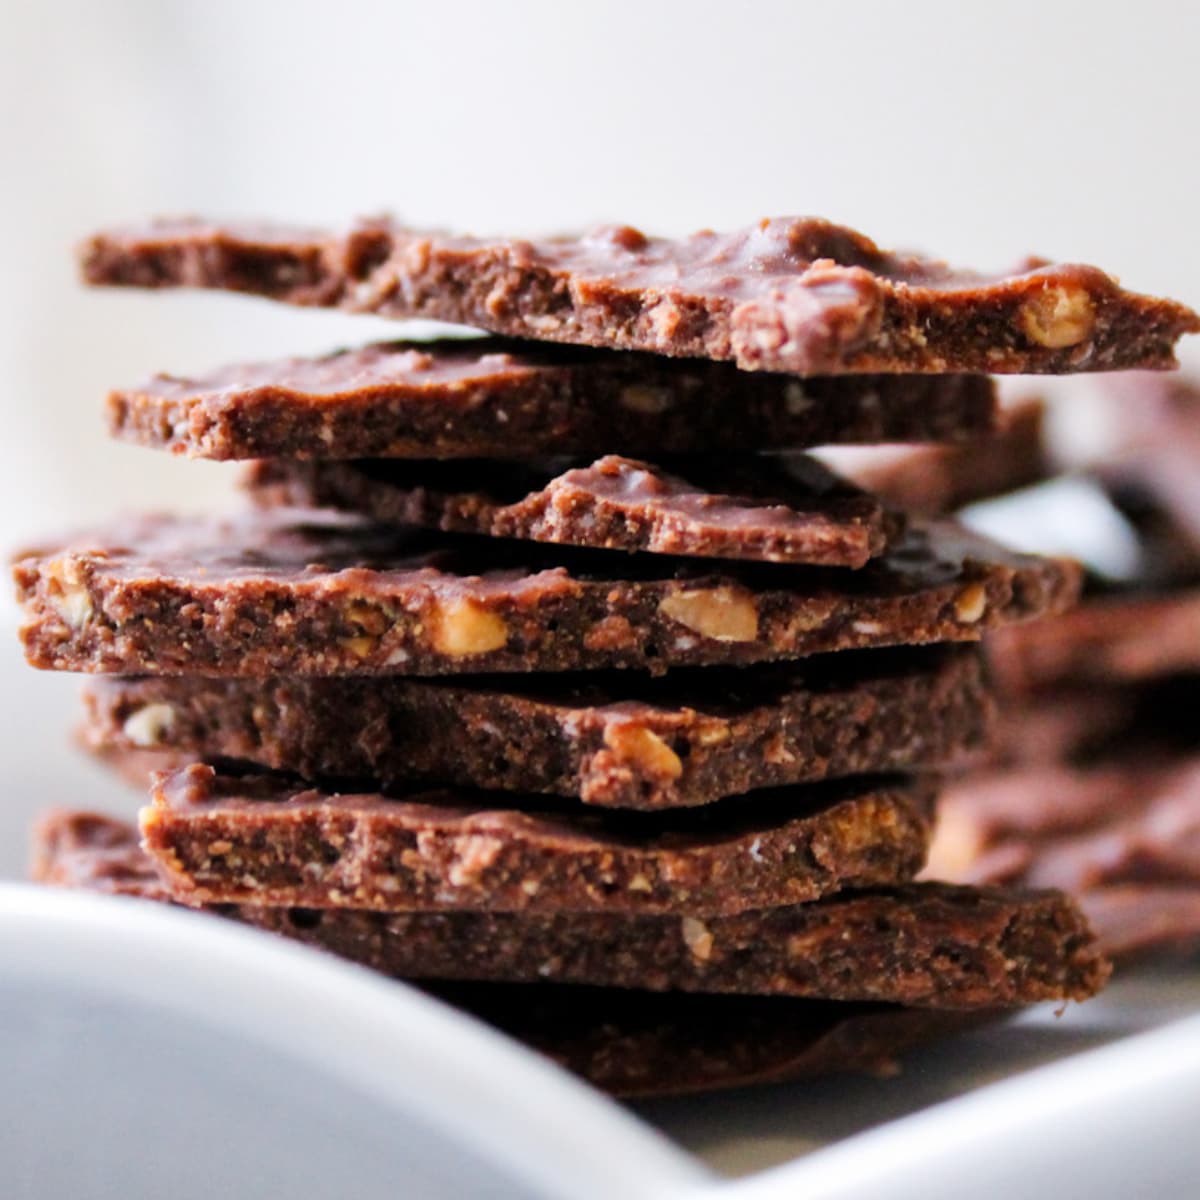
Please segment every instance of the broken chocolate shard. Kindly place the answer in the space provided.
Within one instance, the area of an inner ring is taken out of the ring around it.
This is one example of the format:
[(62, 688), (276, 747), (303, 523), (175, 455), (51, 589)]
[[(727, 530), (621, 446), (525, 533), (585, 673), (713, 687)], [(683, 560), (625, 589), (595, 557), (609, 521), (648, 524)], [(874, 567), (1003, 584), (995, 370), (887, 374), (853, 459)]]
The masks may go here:
[(656, 679), (620, 674), (456, 679), (330, 678), (93, 677), (86, 682), (83, 739), (90, 750), (136, 771), (136, 785), (145, 788), (150, 770), (169, 764), (144, 762), (147, 755), (173, 754), (172, 767), (194, 758), (239, 760), (313, 779), (383, 782), (387, 787), (425, 781), (577, 797), (588, 805), (649, 810), (698, 805), (764, 788), (870, 773), (935, 769), (979, 751), (992, 729), (993, 707), (976, 646), (837, 654), (784, 665), (675, 671)]
[(109, 429), (120, 439), (209, 459), (518, 458), (533, 454), (594, 454), (595, 448), (635, 456), (789, 449), (834, 443), (954, 441), (986, 434), (995, 417), (994, 386), (985, 376), (875, 375), (798, 380), (786, 375), (743, 372), (728, 364), (548, 346), (489, 338), (374, 344), (321, 357), (229, 366), (195, 378), (159, 375), (141, 386), (114, 391), (108, 398)]
[[(663, 991), (739, 993), (892, 1003), (935, 1009), (992, 1009), (1047, 999), (1083, 999), (1099, 990), (1110, 973), (1081, 912), (1061, 894), (912, 884), (890, 889), (838, 895), (811, 903), (714, 918), (613, 916), (593, 913), (550, 916), (470, 912), (393, 914), (349, 909), (274, 908), (257, 905), (218, 906), (213, 911), (401, 978), (507, 982), (557, 982)], [(42, 823), (35, 855), (34, 876), (45, 882), (135, 894), (141, 885), (152, 899), (168, 898), (130, 830), (123, 844), (103, 818), (58, 813)], [(101, 845), (94, 851), (76, 836), (82, 821)]]
[(1174, 366), (1174, 344), (1181, 335), (1200, 331), (1200, 317), (1181, 304), (1128, 292), (1097, 268), (1029, 261), (1009, 275), (988, 278), (916, 256), (885, 252), (860, 233), (818, 219), (781, 217), (727, 235), (705, 231), (680, 239), (649, 237), (627, 226), (537, 241), (456, 236), (410, 229), (388, 218), (361, 221), (346, 233), (178, 220), (98, 233), (81, 248), (82, 273), (89, 283), (149, 287), (202, 287), (249, 293), (282, 301), (404, 318), (432, 318), (540, 340), (735, 362), (744, 369), (815, 375), (867, 372), (1059, 372)]
[(29, 662), (44, 668), (121, 674), (302, 675), (516, 672), (638, 667), (659, 673), (669, 667), (791, 659), (835, 650), (978, 639), (990, 627), (1064, 609), (1077, 596), (1079, 571), (1071, 562), (1014, 554), (949, 523), (911, 527), (887, 554), (857, 571), (748, 563), (713, 563), (656, 555), (628, 555), (397, 529), (334, 514), (273, 510), (224, 519), (146, 516), (25, 553), (13, 570), (27, 618), (22, 633)]
[(878, 500), (834, 475), (815, 460), (802, 455), (667, 460), (661, 466), (608, 454), (592, 463), (557, 460), (511, 463), (495, 461), (301, 461), (278, 459), (255, 463), (244, 481), (254, 500), (263, 507), (327, 507), (382, 521), (463, 533), (632, 552), (857, 568), (881, 553), (902, 527), (900, 515), (886, 511)]
[(447, 790), (390, 795), (324, 791), (272, 775), (232, 776), (196, 762), (157, 780), (140, 820), (143, 842), (174, 898), (191, 904), (236, 903), (405, 911), (581, 912), (728, 915), (750, 909), (808, 901), (844, 888), (906, 882), (920, 869), (927, 849), (935, 789), (932, 782), (885, 779), (770, 791), (666, 818), (590, 811), (513, 794)]

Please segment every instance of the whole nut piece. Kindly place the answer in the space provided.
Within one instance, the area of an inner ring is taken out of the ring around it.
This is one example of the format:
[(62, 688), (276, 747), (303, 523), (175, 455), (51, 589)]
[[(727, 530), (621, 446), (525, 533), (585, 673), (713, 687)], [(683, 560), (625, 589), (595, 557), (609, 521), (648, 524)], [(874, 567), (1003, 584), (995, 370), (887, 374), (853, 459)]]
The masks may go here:
[(174, 710), (170, 705), (163, 703), (150, 703), (134, 711), (124, 722), (122, 728), (123, 735), (135, 746), (145, 748), (159, 745), (170, 731), (174, 723)]
[(1090, 296), (1082, 289), (1063, 286), (1053, 286), (1041, 289), (1030, 296), (1022, 305), (1020, 318), (1023, 330), (1034, 343), (1050, 349), (1059, 349), (1077, 345), (1089, 337), (1095, 325), (1095, 308)]
[(432, 637), (435, 649), (454, 658), (497, 650), (506, 644), (509, 630), (503, 618), (469, 598), (461, 597), (436, 605), (432, 627)]
[(985, 614), (987, 603), (987, 592), (981, 583), (974, 583), (969, 585), (960, 592), (955, 601), (955, 613), (958, 620), (966, 624), (972, 624), (978, 622)]
[(678, 779), (682, 773), (682, 760), (664, 740), (652, 731), (630, 722), (617, 722), (605, 726), (604, 741), (620, 758), (633, 762), (648, 775), (671, 781)]
[(680, 590), (670, 594), (660, 602), (659, 609), (666, 616), (698, 634), (717, 641), (736, 642), (754, 641), (758, 634), (758, 614), (753, 599), (748, 595), (734, 588), (724, 585), (716, 588)]
[(46, 569), (48, 598), (51, 605), (68, 627), (74, 630), (81, 629), (94, 614), (94, 606), (83, 576), (79, 563), (71, 559), (58, 559), (51, 562)]

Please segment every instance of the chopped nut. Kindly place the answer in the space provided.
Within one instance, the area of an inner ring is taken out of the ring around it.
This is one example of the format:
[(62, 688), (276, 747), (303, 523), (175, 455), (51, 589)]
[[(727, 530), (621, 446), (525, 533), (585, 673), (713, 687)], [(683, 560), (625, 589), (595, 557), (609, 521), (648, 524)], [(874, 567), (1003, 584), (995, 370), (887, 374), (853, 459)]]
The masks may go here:
[(369, 634), (377, 637), (383, 633), (390, 623), (388, 615), (381, 608), (359, 601), (350, 604), (345, 612), (349, 622)]
[(867, 620), (857, 620), (852, 623), (852, 627), (855, 632), (870, 636), (876, 635), (882, 632), (883, 627), (879, 622)]
[(702, 746), (716, 745), (729, 739), (732, 735), (728, 723), (714, 721), (701, 727), (698, 732), (695, 740)]
[(727, 585), (715, 588), (674, 591), (660, 602), (659, 609), (664, 615), (703, 636), (717, 641), (738, 642), (754, 641), (758, 633), (758, 615), (753, 598)]
[(956, 599), (954, 606), (957, 619), (964, 623), (971, 624), (979, 621), (985, 613), (987, 604), (987, 595), (984, 586), (980, 583), (974, 583), (964, 588)]
[(628, 887), (629, 891), (648, 892), (652, 890), (652, 885), (649, 879), (643, 873), (637, 873), (629, 880)]
[(485, 835), (469, 835), (455, 839), (454, 851), (457, 856), (450, 866), (448, 873), (449, 882), (456, 888), (476, 883), (485, 870), (492, 866), (503, 850), (504, 844), (499, 838)]
[(435, 648), (442, 653), (456, 657), (488, 652), (502, 648), (507, 642), (508, 628), (503, 618), (470, 599), (463, 597), (437, 606), (432, 621), (432, 637)]
[(47, 594), (50, 604), (69, 627), (74, 630), (80, 630), (94, 614), (94, 606), (86, 585), (79, 563), (70, 559), (56, 559), (47, 566), (46, 573), (48, 579)]
[(359, 636), (337, 639), (340, 646), (358, 658), (366, 658), (371, 652), (376, 643), (377, 639), (367, 636)]
[(679, 757), (664, 740), (652, 731), (630, 722), (616, 722), (605, 727), (604, 742), (619, 756), (634, 763), (647, 774), (668, 780), (676, 780), (682, 773), (682, 763)]
[(619, 396), (620, 405), (629, 410), (645, 414), (659, 414), (668, 410), (673, 405), (673, 396), (667, 389), (638, 384), (634, 384), (623, 388)]
[(233, 848), (232, 842), (227, 840), (218, 840), (210, 843), (206, 849), (210, 857), (219, 857), (228, 854)]
[(172, 728), (174, 721), (174, 712), (171, 706), (164, 703), (153, 703), (144, 706), (133, 713), (124, 721), (122, 728), (123, 734), (133, 745), (144, 748), (160, 744)]
[(681, 921), (681, 934), (684, 942), (693, 956), (700, 961), (706, 961), (710, 958), (714, 943), (713, 936), (704, 922), (696, 918), (684, 916)]
[(1020, 312), (1021, 327), (1032, 342), (1050, 349), (1056, 349), (1074, 346), (1088, 338), (1095, 324), (1094, 304), (1086, 291), (1076, 287), (1055, 286), (1038, 290), (1024, 302)]

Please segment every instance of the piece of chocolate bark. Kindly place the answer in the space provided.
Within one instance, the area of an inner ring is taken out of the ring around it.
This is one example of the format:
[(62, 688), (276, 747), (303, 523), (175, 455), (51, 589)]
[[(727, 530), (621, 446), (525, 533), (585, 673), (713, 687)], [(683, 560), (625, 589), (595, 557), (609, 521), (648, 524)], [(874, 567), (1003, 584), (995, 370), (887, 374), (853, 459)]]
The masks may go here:
[(460, 790), (398, 794), (330, 792), (272, 775), (233, 776), (196, 762), (155, 781), (150, 804), (139, 814), (143, 843), (175, 899), (191, 904), (234, 903), (406, 911), (578, 912), (719, 915), (810, 900), (846, 888), (906, 882), (923, 866), (931, 828), (935, 784), (894, 778), (773, 790), (665, 818), (581, 810), (577, 804), (548, 808), (544, 798)]
[(524, 461), (269, 460), (254, 464), (243, 480), (253, 499), (262, 507), (332, 508), (378, 520), (446, 531), (633, 552), (858, 568), (881, 553), (903, 526), (901, 516), (805, 455), (698, 457), (652, 464), (611, 454), (589, 463), (558, 459)]
[(940, 820), (938, 857), (933, 868), (941, 876), (967, 881), (1061, 888), (1078, 895), (1098, 886), (1122, 883), (1200, 886), (1200, 760), (1111, 762), (1086, 768), (1065, 766), (1034, 768), (966, 778), (947, 790)]
[(661, 672), (669, 667), (789, 659), (833, 650), (978, 639), (988, 627), (1064, 609), (1078, 593), (1079, 570), (1067, 561), (1019, 555), (948, 524), (912, 527), (885, 556), (857, 571), (748, 563), (711, 564), (657, 555), (634, 556), (384, 527), (335, 514), (273, 510), (224, 519), (146, 516), (25, 553), (14, 571), (26, 617), (22, 633), (29, 662), (43, 668), (128, 674), (307, 675), (555, 671), (630, 666)]
[(1054, 473), (1054, 465), (1044, 435), (1045, 409), (1041, 401), (1028, 401), (1001, 413), (997, 430), (959, 446), (933, 446), (916, 448), (880, 461), (870, 461), (848, 472), (855, 482), (890, 505), (914, 514), (937, 515), (949, 513), (977, 501), (997, 496), (1046, 480)]
[(984, 434), (994, 425), (994, 385), (984, 376), (881, 375), (801, 380), (785, 375), (743, 372), (728, 364), (486, 339), (457, 339), (370, 345), (317, 358), (234, 365), (194, 378), (160, 375), (138, 387), (116, 390), (107, 399), (110, 430), (122, 439), (195, 457), (215, 459), (288, 458), (292, 459), (518, 457), (534, 454), (594, 454), (597, 448), (631, 455), (777, 450), (826, 444), (927, 441), (952, 442)]
[(1069, 685), (1127, 683), (1200, 670), (1200, 589), (1190, 589), (1164, 594), (1093, 597), (1071, 613), (990, 634), (985, 645), (996, 681), (1008, 695), (1025, 695)]
[[(1083, 999), (1100, 989), (1110, 972), (1079, 909), (1061, 894), (910, 884), (891, 889), (838, 895), (811, 903), (714, 918), (578, 914), (549, 916), (471, 912), (394, 914), (350, 909), (271, 908), (258, 905), (215, 906), (212, 911), (402, 978), (505, 982), (556, 982), (665, 991), (754, 994), (893, 1003), (933, 1009), (992, 1009), (1048, 999)], [(131, 834), (89, 814), (54, 814), (41, 825), (35, 846), (34, 876), (42, 881), (169, 899)], [(81, 826), (101, 844), (95, 853), (76, 833)]]
[(207, 287), (254, 294), (284, 301), (403, 318), (433, 318), (539, 340), (730, 361), (745, 369), (812, 375), (866, 372), (1060, 372), (1172, 366), (1177, 338), (1200, 329), (1200, 317), (1181, 304), (1128, 292), (1097, 268), (1029, 260), (1010, 274), (987, 278), (918, 256), (886, 252), (857, 232), (818, 219), (782, 217), (728, 235), (704, 231), (682, 239), (648, 237), (627, 225), (538, 241), (469, 237), (409, 229), (387, 218), (362, 221), (343, 234), (277, 226), (212, 224), (197, 220), (167, 221), (98, 233), (81, 248), (82, 273), (89, 283), (149, 287)]
[[(999, 1011), (943, 1011), (774, 997), (659, 993), (550, 984), (497, 984), (444, 983), (425, 986), (432, 994), (513, 1036), (602, 1089), (619, 1096), (645, 1098), (803, 1079), (839, 1072), (896, 1074), (898, 1056), (915, 1044), (1005, 1015)], [(56, 812), (38, 823), (34, 876), (50, 884), (169, 901), (131, 826), (96, 814)]]
[(1164, 760), (1160, 753), (1149, 759), (1109, 762), (1086, 767), (1058, 766), (963, 778), (945, 793), (927, 874), (977, 884), (1053, 885), (1069, 889), (1087, 914), (1105, 954), (1121, 960), (1161, 950), (1188, 954), (1200, 946), (1200, 762), (1195, 757)]
[[(928, 770), (975, 755), (988, 740), (994, 709), (976, 646), (833, 654), (789, 665), (682, 670), (657, 679), (616, 674), (523, 679), (511, 676), (458, 680), (387, 677), (227, 679), (197, 676), (93, 677), (84, 686), (86, 747), (122, 765), (133, 756), (168, 751), (180, 761), (199, 758), (240, 760), (314, 780), (379, 780), (388, 787), (419, 781), (573, 796), (590, 805), (647, 810), (692, 806), (764, 788), (879, 772)], [(136, 764), (138, 786), (145, 787), (152, 764)]]

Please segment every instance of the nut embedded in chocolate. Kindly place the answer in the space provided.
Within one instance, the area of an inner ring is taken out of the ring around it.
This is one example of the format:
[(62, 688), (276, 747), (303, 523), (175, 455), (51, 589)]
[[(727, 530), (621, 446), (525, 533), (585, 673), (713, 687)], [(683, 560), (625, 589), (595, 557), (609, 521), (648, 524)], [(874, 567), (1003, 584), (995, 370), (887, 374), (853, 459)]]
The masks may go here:
[(884, 252), (860, 233), (814, 218), (780, 217), (728, 235), (704, 231), (682, 239), (652, 238), (628, 227), (604, 228), (583, 236), (524, 240), (454, 236), (406, 228), (388, 217), (360, 222), (344, 234), (266, 226), (221, 226), (196, 220), (168, 221), (96, 234), (80, 249), (84, 279), (94, 284), (154, 287), (204, 287), (251, 293), (283, 301), (398, 317), (429, 317), (519, 337), (736, 362), (741, 368), (811, 375), (870, 372), (1057, 372), (1174, 366), (1174, 344), (1182, 334), (1200, 332), (1200, 317), (1181, 304), (1128, 292), (1095, 267), (1028, 261), (1010, 275), (988, 278), (918, 256)]

